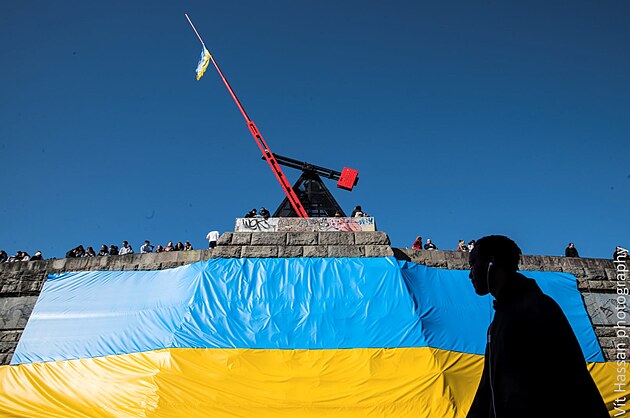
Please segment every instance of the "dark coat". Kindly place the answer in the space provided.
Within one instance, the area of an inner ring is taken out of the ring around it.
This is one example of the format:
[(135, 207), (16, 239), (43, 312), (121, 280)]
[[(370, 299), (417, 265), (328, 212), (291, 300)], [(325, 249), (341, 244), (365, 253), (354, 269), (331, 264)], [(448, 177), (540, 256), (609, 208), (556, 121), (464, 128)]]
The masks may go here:
[(568, 257), (579, 257), (579, 255), (577, 250), (575, 247), (571, 248), (572, 247), (567, 247), (565, 250), (565, 256)]
[[(483, 374), (467, 418), (532, 418), (555, 417), (610, 418), (607, 408), (597, 387), (588, 371), (582, 350), (568, 320), (557, 303), (542, 292), (534, 280), (516, 273), (507, 292), (494, 306), (496, 313), (488, 332)], [(497, 415), (492, 412), (493, 404)]]

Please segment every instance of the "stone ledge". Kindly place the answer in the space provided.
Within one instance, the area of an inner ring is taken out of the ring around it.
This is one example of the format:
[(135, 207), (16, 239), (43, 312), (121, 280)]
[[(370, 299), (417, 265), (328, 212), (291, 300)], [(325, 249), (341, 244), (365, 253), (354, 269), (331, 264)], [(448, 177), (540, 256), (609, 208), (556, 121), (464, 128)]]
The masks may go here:
[(373, 232), (354, 232), (355, 245), (390, 245), (390, 240), (388, 236), (384, 232), (378, 231)]
[(267, 246), (271, 245), (276, 246), (282, 246), (286, 245), (287, 241), (287, 233), (283, 232), (269, 232), (265, 233), (251, 233), (251, 246), (260, 245)]
[(242, 246), (241, 258), (273, 258), (278, 256), (278, 246)]
[(327, 252), (326, 247), (322, 246), (304, 246), (303, 249), (303, 256), (306, 257), (327, 257)]
[(240, 232), (238, 233), (233, 233), (232, 236), (231, 240), (230, 245), (249, 245), (251, 242), (252, 233), (250, 232)]
[(232, 238), (233, 234), (232, 232), (226, 232), (220, 236), (217, 242), (218, 247), (219, 246), (224, 245), (230, 245), (231, 243)]
[(293, 246), (297, 245), (301, 246), (306, 245), (318, 245), (318, 232), (292, 232), (287, 234), (287, 246)]
[(318, 232), (318, 245), (329, 246), (329, 245), (336, 246), (349, 246), (355, 244), (355, 235), (351, 233), (327, 232)]
[(242, 246), (216, 246), (212, 251), (212, 258), (240, 258), (242, 251)]
[(340, 258), (365, 257), (365, 247), (352, 245), (330, 245), (326, 247), (327, 257)]
[[(408, 248), (394, 248), (389, 247), (389, 239), (383, 231), (373, 232), (304, 232), (224, 233), (220, 238), (220, 245), (213, 249), (204, 249), (187, 252), (170, 252), (72, 259), (53, 259), (41, 261), (6, 263), (0, 263), (0, 293), (35, 293), (39, 291), (48, 274), (73, 271), (108, 270), (140, 270), (163, 269), (219, 257), (231, 258), (238, 257), (246, 257), (250, 250), (243, 254), (242, 247), (264, 247), (271, 246), (278, 247), (277, 254), (290, 254), (297, 257), (301, 253), (309, 257), (317, 255), (326, 257), (330, 253), (339, 253), (339, 249), (329, 251), (324, 247), (356, 246), (364, 249), (343, 251), (344, 255), (351, 251), (358, 256), (379, 256), (396, 254), (396, 257), (433, 267), (446, 267), (452, 269), (468, 269), (468, 253), (439, 250), (412, 250)], [(521, 270), (561, 271), (573, 274), (579, 279), (581, 288), (595, 290), (606, 293), (616, 290), (617, 272), (612, 260), (524, 255), (520, 266)], [(323, 250), (315, 250), (311, 247), (323, 246)], [(388, 247), (386, 251), (379, 246)], [(263, 250), (270, 254), (270, 250)]]
[(394, 255), (392, 248), (388, 245), (365, 245), (365, 257), (385, 257)]
[(298, 258), (303, 256), (304, 250), (303, 246), (281, 246), (283, 247), (278, 247), (278, 257), (283, 258)]

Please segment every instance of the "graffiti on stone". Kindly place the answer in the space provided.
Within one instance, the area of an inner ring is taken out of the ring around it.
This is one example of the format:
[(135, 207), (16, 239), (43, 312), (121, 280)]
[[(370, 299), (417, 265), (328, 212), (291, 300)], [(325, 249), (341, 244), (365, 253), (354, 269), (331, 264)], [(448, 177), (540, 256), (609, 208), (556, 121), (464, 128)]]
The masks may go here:
[(236, 221), (236, 225), (235, 232), (274, 232), (278, 231), (278, 224), (279, 218), (270, 218), (266, 219), (262, 218), (238, 218)]
[(342, 231), (346, 232), (359, 231), (376, 231), (374, 217), (351, 218), (347, 217), (330, 217), (326, 218), (271, 218), (267, 219), (259, 218), (237, 218), (235, 232), (325, 232)]
[(584, 296), (584, 302), (588, 312), (594, 325), (607, 326), (615, 325), (617, 320), (615, 314), (618, 309), (618, 303), (617, 305), (616, 295), (612, 294), (588, 294)]
[[(323, 232), (342, 231), (346, 232), (357, 231), (375, 231), (373, 218), (353, 218), (331, 217), (329, 218), (281, 218), (278, 227), (278, 231), (283, 232)], [(361, 223), (357, 222), (358, 219), (364, 220)]]
[(345, 218), (348, 219), (354, 219), (360, 225), (374, 226), (374, 218), (372, 217), (361, 217), (357, 218)]

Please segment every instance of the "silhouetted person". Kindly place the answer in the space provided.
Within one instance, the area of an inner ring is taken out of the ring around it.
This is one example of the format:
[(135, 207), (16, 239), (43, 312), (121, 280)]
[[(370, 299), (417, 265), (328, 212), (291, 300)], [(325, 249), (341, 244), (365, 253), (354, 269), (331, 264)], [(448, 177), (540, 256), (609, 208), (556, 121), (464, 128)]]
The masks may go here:
[(367, 215), (363, 211), (361, 206), (360, 205), (356, 205), (351, 214), (350, 217), (366, 217)]
[(555, 417), (606, 418), (610, 415), (599, 391), (588, 371), (583, 353), (569, 322), (558, 304), (542, 292), (534, 280), (528, 278), (517, 272), (521, 251), (515, 242), (504, 236), (493, 235), (478, 239), (469, 257), (471, 267), (470, 276), (476, 293), (481, 296), (491, 294), (495, 299), (494, 304), (495, 314), (488, 331), (483, 374), (467, 418), (532, 418)]
[(571, 244), (570, 242), (565, 250), (565, 256), (568, 257), (574, 257), (579, 258), (579, 255), (577, 250), (574, 245), (575, 244), (571, 242)]
[(261, 207), (259, 214), (265, 219), (268, 219), (271, 215), (269, 211), (264, 207)]

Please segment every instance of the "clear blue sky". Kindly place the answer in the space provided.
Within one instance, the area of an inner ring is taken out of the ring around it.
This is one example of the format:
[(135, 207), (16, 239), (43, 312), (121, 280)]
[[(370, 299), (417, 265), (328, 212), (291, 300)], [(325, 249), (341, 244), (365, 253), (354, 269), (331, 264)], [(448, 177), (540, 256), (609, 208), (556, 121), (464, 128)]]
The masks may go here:
[[(1, 65), (0, 70), (0, 247), (9, 253), (42, 251), (45, 258), (60, 257), (77, 244), (94, 247), (128, 240), (137, 251), (145, 238), (155, 244), (189, 240), (197, 248), (205, 248), (207, 230), (233, 231), (235, 219), (254, 207), (274, 210), (285, 196), (261, 156), (236, 106), (212, 66), (198, 82), (194, 73), (202, 47), (183, 16), (189, 14), (250, 115), (274, 152), (341, 171), (344, 166), (359, 170), (360, 181), (352, 193), (328, 186), (347, 212), (360, 203), (397, 247), (409, 247), (417, 235), (432, 239), (441, 249), (454, 249), (459, 238), (468, 241), (493, 232), (514, 238), (526, 254), (561, 255), (572, 240), (582, 256), (610, 258), (616, 245), (630, 246), (630, 6), (629, 0), (497, 2), (343, 1), (296, 2), (102, 1), (5, 1), (0, 8)], [(300, 173), (287, 167), (284, 172), (292, 183)]]

